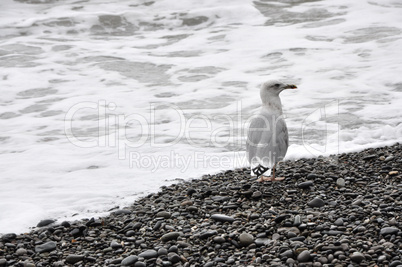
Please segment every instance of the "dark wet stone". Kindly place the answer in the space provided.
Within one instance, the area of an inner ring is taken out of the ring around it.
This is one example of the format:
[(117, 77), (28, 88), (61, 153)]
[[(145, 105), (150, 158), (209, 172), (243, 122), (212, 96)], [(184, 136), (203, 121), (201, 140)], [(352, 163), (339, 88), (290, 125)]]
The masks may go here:
[(133, 212), (131, 210), (124, 209), (118, 210), (112, 213), (117, 216), (117, 215), (121, 215), (130, 214)]
[(171, 233), (164, 234), (161, 238), (161, 239), (163, 242), (167, 242), (171, 240), (176, 240), (180, 235), (180, 233), (178, 232), (169, 232)]
[(114, 240), (110, 243), (110, 247), (112, 247), (114, 249), (118, 249), (122, 248), (122, 244)]
[(210, 231), (205, 231), (200, 233), (199, 238), (202, 239), (206, 239), (213, 236), (217, 234), (217, 231), (213, 230), (208, 230)]
[(380, 233), (381, 235), (396, 234), (399, 232), (399, 229), (395, 227), (383, 227), (385, 228), (381, 228)]
[(362, 253), (358, 252), (354, 252), (350, 257), (351, 260), (358, 263), (362, 262), (365, 258), (365, 257)]
[(168, 250), (165, 248), (163, 247), (158, 250), (158, 255), (160, 256), (167, 255), (168, 254)]
[(3, 235), (1, 238), (2, 241), (4, 242), (11, 241), (15, 239), (16, 239), (17, 235), (14, 233), (10, 233)]
[(312, 207), (321, 207), (325, 206), (325, 202), (321, 199), (319, 198), (315, 198), (309, 202), (308, 203), (309, 206)]
[(308, 262), (310, 260), (311, 256), (310, 252), (307, 250), (302, 251), (297, 257), (297, 260), (300, 262)]
[(169, 252), (167, 256), (168, 256), (168, 260), (172, 263), (175, 264), (181, 261), (181, 259), (179, 255), (173, 252)]
[(122, 266), (129, 266), (137, 262), (138, 261), (138, 257), (134, 255), (131, 255), (127, 257), (122, 260), (121, 263)]
[(314, 185), (313, 181), (304, 181), (306, 182), (302, 182), (298, 184), (298, 187), (302, 189), (307, 189)]
[(164, 219), (168, 219), (172, 216), (171, 215), (169, 212), (165, 211), (161, 211), (157, 213), (156, 216), (157, 217), (166, 218)]
[(396, 261), (392, 261), (389, 265), (389, 267), (399, 267), (399, 265), (402, 266), (402, 261), (398, 260), (394, 260)]
[(215, 214), (211, 216), (211, 220), (212, 219), (216, 221), (224, 222), (228, 222), (231, 223), (235, 221), (235, 219), (233, 217), (221, 214)]
[(55, 248), (56, 250), (56, 243), (52, 241), (51, 241), (44, 243), (45, 244), (35, 246), (35, 252), (37, 253), (41, 253), (53, 251)]
[(378, 155), (373, 154), (372, 155), (368, 155), (363, 157), (362, 159), (365, 160), (370, 160), (378, 157), (376, 156)]
[(74, 264), (78, 262), (83, 260), (84, 258), (84, 256), (83, 255), (79, 255), (71, 254), (66, 257), (66, 262), (72, 264)]
[(46, 220), (41, 220), (37, 225), (37, 227), (43, 227), (51, 224), (55, 222), (55, 220), (49, 219), (44, 219)]
[(257, 238), (255, 241), (255, 243), (257, 246), (268, 245), (271, 240), (268, 238)]
[(157, 251), (156, 251), (152, 249), (148, 250), (147, 250), (143, 252), (138, 255), (140, 257), (142, 257), (146, 259), (154, 258), (158, 257), (158, 255)]
[(134, 267), (146, 267), (147, 266), (146, 263), (138, 261), (134, 264)]

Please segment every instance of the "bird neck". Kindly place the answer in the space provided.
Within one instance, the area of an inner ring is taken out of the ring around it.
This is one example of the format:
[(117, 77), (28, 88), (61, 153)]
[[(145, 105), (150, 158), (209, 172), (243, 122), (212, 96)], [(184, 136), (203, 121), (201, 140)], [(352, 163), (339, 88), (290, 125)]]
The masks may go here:
[(272, 114), (277, 114), (281, 115), (283, 113), (282, 110), (282, 106), (280, 98), (278, 95), (270, 95), (270, 96), (264, 99), (263, 98), (263, 103), (262, 107), (263, 111), (268, 112)]

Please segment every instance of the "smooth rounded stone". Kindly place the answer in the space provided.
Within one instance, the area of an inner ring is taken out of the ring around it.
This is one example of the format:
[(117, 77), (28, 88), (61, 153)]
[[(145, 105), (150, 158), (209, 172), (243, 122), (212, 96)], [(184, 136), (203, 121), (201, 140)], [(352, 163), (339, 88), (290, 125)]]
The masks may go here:
[(294, 218), (293, 224), (294, 226), (298, 226), (302, 224), (301, 217), (300, 215), (296, 215)]
[(303, 189), (307, 189), (312, 186), (313, 186), (314, 182), (312, 181), (304, 181), (306, 182), (302, 182), (297, 185), (299, 188)]
[(297, 260), (300, 262), (308, 262), (310, 260), (311, 256), (310, 252), (307, 250), (302, 251), (297, 257)]
[[(25, 261), (23, 265), (25, 267), (36, 267), (36, 265), (34, 263)], [(0, 266), (2, 266), (1, 263)]]
[(37, 227), (43, 227), (51, 224), (55, 222), (55, 220), (49, 219), (43, 219), (45, 220), (41, 220), (37, 225)]
[(292, 250), (289, 249), (285, 251), (280, 254), (281, 257), (284, 258), (292, 258), (294, 255)]
[(338, 178), (336, 182), (337, 186), (340, 187), (345, 187), (346, 183), (345, 185), (345, 180), (342, 178)]
[(121, 243), (120, 243), (115, 240), (113, 240), (112, 242), (111, 240), (110, 247), (114, 249), (119, 249), (123, 247)]
[(251, 197), (255, 199), (257, 199), (261, 197), (262, 195), (263, 194), (259, 191), (255, 191), (255, 193), (254, 191)]
[(132, 212), (131, 210), (123, 209), (118, 209), (120, 210), (116, 210), (116, 211), (112, 213), (117, 216), (118, 215), (124, 215), (131, 214)]
[(44, 243), (45, 244), (35, 246), (35, 252), (37, 253), (41, 253), (53, 251), (55, 248), (56, 250), (56, 243), (52, 241), (51, 241)]
[(158, 257), (158, 252), (156, 250), (150, 249), (151, 250), (147, 250), (139, 254), (138, 256), (141, 257), (146, 258), (144, 259), (149, 259)]
[(160, 256), (167, 255), (168, 254), (168, 250), (166, 248), (162, 247), (158, 249), (158, 255)]
[(188, 206), (187, 210), (190, 212), (198, 212), (198, 208), (195, 206)]
[(213, 238), (213, 241), (219, 244), (224, 243), (226, 241), (224, 237), (220, 236), (217, 236)]
[(306, 178), (309, 179), (313, 179), (317, 178), (317, 175), (315, 173), (312, 173), (308, 174)]
[(199, 234), (199, 238), (202, 239), (206, 239), (217, 234), (217, 231), (215, 230), (207, 230), (209, 231), (204, 231)]
[(399, 229), (395, 227), (383, 227), (385, 228), (381, 228), (380, 233), (381, 235), (396, 234), (399, 232)]
[(222, 214), (213, 214), (210, 218), (216, 221), (225, 222), (233, 223), (236, 220), (233, 217)]
[(66, 258), (66, 262), (72, 264), (74, 264), (78, 262), (83, 260), (84, 258), (84, 256), (83, 255), (69, 254)]
[(181, 206), (192, 206), (193, 205), (193, 201), (189, 200), (183, 200), (185, 201), (181, 202)]
[(241, 246), (245, 246), (245, 247), (253, 243), (254, 241), (254, 236), (252, 234), (246, 233), (242, 233), (241, 235), (240, 233), (239, 239), (239, 243)]
[(134, 255), (131, 255), (127, 257), (122, 260), (121, 263), (122, 266), (129, 266), (137, 262), (138, 261), (138, 257)]
[(176, 240), (180, 235), (180, 233), (178, 232), (169, 232), (171, 233), (164, 234), (161, 238), (161, 239), (163, 242), (167, 242), (172, 240)]
[(14, 233), (10, 233), (3, 235), (1, 238), (2, 241), (4, 242), (11, 241), (15, 239), (16, 239), (17, 235)]
[(169, 253), (172, 252), (178, 253), (178, 246), (174, 245), (173, 245), (169, 247), (168, 251)]
[(325, 203), (321, 198), (314, 198), (314, 199), (308, 202), (308, 206), (313, 207), (322, 207), (326, 204)]
[(333, 223), (337, 226), (343, 226), (344, 222), (342, 218), (339, 218)]
[(134, 267), (146, 267), (147, 266), (146, 263), (138, 261), (134, 264)]
[(255, 240), (255, 244), (258, 246), (268, 245), (269, 244), (271, 240), (268, 238), (258, 238)]
[(362, 253), (358, 252), (353, 252), (353, 253), (350, 257), (351, 260), (358, 263), (362, 262), (365, 258), (365, 257)]
[(166, 211), (161, 211), (157, 213), (156, 215), (157, 219), (159, 217), (166, 219), (169, 219), (171, 217), (171, 213), (170, 213)]
[(6, 266), (7, 264), (7, 260), (5, 259), (0, 259), (0, 266)]
[(179, 255), (173, 252), (169, 252), (171, 253), (168, 253), (167, 258), (168, 256), (168, 260), (174, 264), (175, 264), (181, 261), (181, 259)]
[(402, 261), (398, 260), (394, 260), (396, 261), (392, 261), (389, 265), (389, 267), (399, 267), (397, 266), (402, 265)]
[(22, 256), (27, 254), (27, 250), (23, 248), (19, 248), (19, 250), (18, 248), (16, 252), (15, 252), (17, 256)]

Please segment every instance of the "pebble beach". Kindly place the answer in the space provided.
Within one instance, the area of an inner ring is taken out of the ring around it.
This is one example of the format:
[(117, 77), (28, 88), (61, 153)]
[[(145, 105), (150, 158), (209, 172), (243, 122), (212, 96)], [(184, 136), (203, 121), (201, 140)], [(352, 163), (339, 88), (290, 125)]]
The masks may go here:
[(259, 183), (252, 179), (248, 168), (231, 170), (189, 181), (178, 181), (173, 185), (161, 187), (159, 191), (137, 200), (130, 207), (115, 207), (107, 217), (93, 218), (77, 221), (54, 222), (51, 218), (42, 221), (28, 233), (9, 233), (0, 237), (0, 266), (228, 266), (386, 266), (393, 267), (402, 266), (402, 144), (387, 147), (367, 149), (361, 152), (282, 162), (276, 174), (287, 178), (283, 181)]

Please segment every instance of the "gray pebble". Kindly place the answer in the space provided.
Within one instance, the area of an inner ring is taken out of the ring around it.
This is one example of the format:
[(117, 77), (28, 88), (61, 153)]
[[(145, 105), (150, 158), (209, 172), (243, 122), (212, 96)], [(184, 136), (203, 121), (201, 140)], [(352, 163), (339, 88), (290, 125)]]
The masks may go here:
[(48, 241), (50, 242), (44, 243), (45, 244), (35, 246), (35, 252), (37, 253), (41, 253), (53, 251), (55, 248), (56, 250), (56, 243), (52, 241)]
[(365, 257), (362, 253), (358, 252), (354, 252), (350, 257), (352, 261), (359, 263), (363, 261), (365, 258)]
[(134, 255), (131, 255), (127, 257), (122, 260), (121, 263), (122, 266), (129, 266), (133, 264), (138, 261), (138, 257)]
[(83, 255), (79, 255), (71, 254), (66, 257), (66, 262), (72, 264), (74, 264), (78, 262), (83, 260), (84, 258), (84, 256)]
[(147, 250), (143, 252), (138, 255), (140, 257), (142, 257), (146, 259), (154, 258), (158, 257), (158, 254), (156, 250), (150, 249), (152, 250)]
[(252, 235), (248, 233), (242, 233), (241, 235), (240, 233), (239, 240), (239, 244), (242, 246), (247, 246), (253, 243), (254, 242), (254, 238), (253, 235)]
[(308, 203), (309, 206), (312, 207), (322, 207), (326, 204), (325, 203), (321, 198), (315, 198), (309, 202)]
[(178, 232), (169, 232), (171, 233), (164, 234), (161, 238), (161, 239), (163, 242), (167, 242), (171, 240), (176, 240), (180, 235), (180, 233)]
[(227, 222), (231, 223), (235, 221), (235, 219), (233, 217), (221, 214), (215, 214), (211, 216), (211, 219), (222, 222)]
[(336, 182), (337, 186), (340, 187), (345, 187), (346, 183), (345, 185), (345, 180), (342, 178), (338, 178)]
[(395, 227), (385, 227), (381, 229), (380, 233), (381, 235), (396, 234), (399, 232), (399, 229)]
[(300, 262), (308, 262), (310, 260), (311, 256), (310, 252), (307, 250), (302, 251), (297, 257), (297, 260)]

